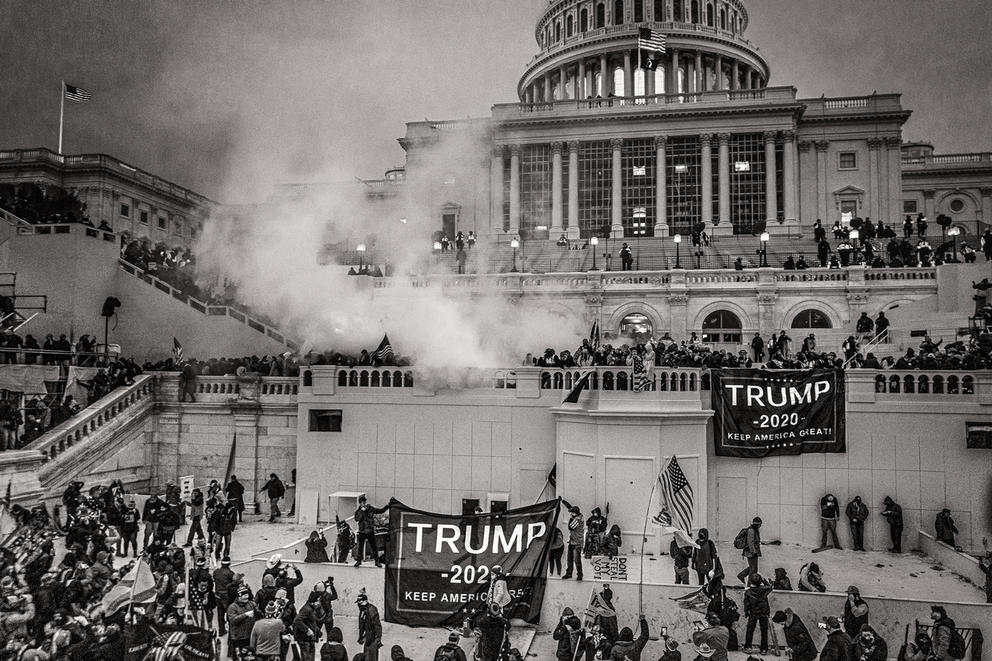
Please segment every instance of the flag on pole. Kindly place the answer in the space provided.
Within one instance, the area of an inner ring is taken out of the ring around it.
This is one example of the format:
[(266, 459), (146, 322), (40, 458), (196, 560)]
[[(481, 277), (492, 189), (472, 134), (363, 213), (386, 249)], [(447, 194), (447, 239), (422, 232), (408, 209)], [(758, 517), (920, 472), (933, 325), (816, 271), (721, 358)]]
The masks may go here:
[(708, 611), (710, 597), (707, 596), (705, 586), (680, 597), (671, 597), (668, 599), (678, 602), (678, 606), (683, 609), (690, 610), (705, 615)]
[(74, 103), (80, 104), (88, 102), (92, 97), (91, 93), (79, 87), (67, 83), (63, 83), (64, 95), (65, 100)]
[(555, 464), (549, 473), (547, 478), (547, 482), (553, 487), (557, 487), (557, 464)]
[(102, 603), (104, 611), (107, 616), (113, 615), (126, 606), (133, 604), (144, 604), (151, 603), (156, 599), (155, 580), (148, 563), (140, 557), (135, 565), (108, 593), (103, 596)]
[(184, 353), (183, 348), (178, 339), (174, 337), (174, 341), (173, 352), (175, 359), (176, 364), (180, 366), (184, 364)]
[(638, 48), (654, 53), (662, 53), (666, 52), (666, 42), (663, 34), (652, 31), (650, 28), (643, 27), (639, 29)]
[(660, 527), (663, 534), (673, 534), (679, 546), (685, 547), (690, 546), (698, 548), (698, 544), (690, 537), (693, 522), (694, 500), (693, 490), (680, 467), (676, 458), (672, 457), (658, 478), (661, 489), (662, 507), (658, 514), (653, 517), (651, 523), (656, 527)]
[(588, 369), (576, 382), (572, 389), (564, 399), (562, 404), (568, 403), (577, 404), (581, 393), (587, 386), (593, 371)]
[(633, 391), (639, 393), (650, 389), (650, 385), (645, 364), (643, 358), (639, 353), (633, 352), (633, 368), (632, 372), (633, 384)]
[(590, 598), (584, 614), (585, 618), (592, 619), (598, 616), (603, 617), (616, 617), (617, 614), (614, 608), (611, 607), (603, 596), (602, 591), (598, 590), (594, 586), (591, 591)]
[(594, 322), (590, 332), (589, 342), (592, 347), (593, 351), (599, 348), (601, 339), (600, 334), (599, 322), (596, 319)]
[(226, 486), (230, 481), (231, 477), (234, 473), (236, 450), (236, 443), (237, 439), (235, 432), (233, 439), (226, 470), (223, 484)]
[(371, 355), (372, 360), (384, 365), (391, 365), (395, 363), (395, 356), (387, 334), (384, 333), (383, 338), (378, 347)]

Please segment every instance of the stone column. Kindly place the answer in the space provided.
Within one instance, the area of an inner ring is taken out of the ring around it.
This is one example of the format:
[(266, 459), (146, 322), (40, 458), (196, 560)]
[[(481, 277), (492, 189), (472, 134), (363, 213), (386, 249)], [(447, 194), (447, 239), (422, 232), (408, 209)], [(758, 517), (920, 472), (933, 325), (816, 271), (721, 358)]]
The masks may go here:
[(773, 223), (777, 221), (777, 200), (775, 144), (777, 136), (777, 132), (773, 131), (765, 131), (763, 135), (765, 147), (766, 183), (766, 219), (769, 226)]
[(785, 223), (789, 225), (798, 225), (796, 205), (797, 193), (796, 170), (796, 147), (794, 131), (784, 131), (783, 136), (784, 141), (783, 158), (784, 212)]
[(815, 141), (816, 159), (817, 187), (817, 215), (827, 227), (831, 227), (836, 216), (830, 214), (829, 210), (827, 192), (828, 181), (827, 162), (827, 153), (829, 146), (829, 141)]
[(740, 89), (739, 78), (740, 75), (739, 62), (737, 59), (733, 59), (732, 70), (731, 90), (736, 91)]
[(562, 154), (563, 144), (560, 140), (551, 143), (552, 163), (552, 204), (550, 238), (555, 240), (562, 231), (563, 227), (562, 219), (563, 213), (562, 205), (563, 203)]
[[(983, 223), (988, 223), (992, 222), (992, 187), (982, 187), (980, 191), (982, 202), (981, 201), (980, 217)], [(973, 246), (977, 250), (980, 246)]]
[(623, 57), (624, 69), (624, 96), (629, 97), (635, 96), (634, 83), (634, 72), (633, 72), (631, 55), (630, 51), (624, 51)]
[(600, 54), (600, 65), (601, 87), (599, 93), (604, 98), (608, 96), (611, 89), (611, 83), (608, 71), (609, 64), (608, 63), (608, 59), (606, 54)]
[(568, 141), (569, 158), (568, 217), (568, 239), (577, 241), (580, 237), (579, 212), (578, 177), (578, 161), (579, 141)]
[(566, 90), (566, 83), (567, 77), (566, 68), (564, 64), (559, 66), (559, 80), (560, 100), (564, 100), (568, 97)]
[(886, 185), (886, 192), (882, 199), (880, 206), (880, 211), (883, 221), (892, 218), (898, 218), (902, 210), (901, 202), (902, 198), (901, 171), (901, 137), (889, 137), (884, 139), (885, 151), (881, 158), (883, 179)]
[(928, 189), (923, 191), (924, 197), (924, 212), (927, 219), (931, 225), (935, 224), (936, 211), (935, 208), (935, 189)]
[(705, 91), (705, 66), (703, 62), (701, 50), (697, 50), (695, 53), (695, 60), (693, 76), (693, 82), (691, 91), (695, 93)]
[(715, 82), (714, 89), (723, 91), (724, 87), (722, 78), (723, 70), (722, 68), (723, 64), (723, 59), (721, 55), (716, 55), (714, 64)]
[(554, 98), (553, 95), (553, 83), (552, 76), (550, 72), (546, 72), (543, 77), (544, 83), (544, 101), (548, 103), (552, 102)]
[(520, 145), (513, 143), (510, 147), (511, 160), (510, 167), (510, 191), (509, 195), (510, 217), (510, 228), (509, 230), (511, 234), (518, 234), (520, 227)]
[(589, 94), (586, 92), (587, 86), (586, 75), (585, 60), (584, 58), (579, 60), (578, 67), (578, 72), (575, 81), (575, 99), (585, 99)]
[(612, 184), (611, 207), (611, 238), (621, 238), (623, 235), (622, 212), (622, 160), (621, 155), (622, 143), (622, 139), (618, 138), (614, 138), (610, 140), (612, 152)]
[(700, 171), (701, 187), (701, 220), (705, 223), (707, 233), (711, 233), (712, 229), (713, 214), (712, 203), (712, 161), (711, 146), (712, 134), (700, 134), (701, 152), (701, 167)]
[(492, 152), (491, 175), (491, 206), (490, 231), (501, 231), (503, 227), (503, 189), (504, 145), (495, 145)]
[(675, 94), (679, 93), (678, 83), (679, 75), (679, 50), (673, 48), (671, 52), (671, 60), (670, 64), (671, 70), (671, 74), (666, 81), (666, 83), (669, 87), (669, 94)]
[(868, 170), (869, 192), (868, 209), (865, 215), (870, 215), (872, 222), (877, 223), (881, 216), (880, 200), (885, 194), (885, 188), (882, 181), (880, 169), (879, 156), (883, 141), (879, 138), (871, 138), (867, 140), (868, 152)]
[(797, 180), (801, 185), (798, 196), (797, 218), (806, 217), (810, 222), (815, 219), (814, 215), (818, 213), (816, 201), (817, 189), (817, 181), (816, 160), (809, 157), (813, 145), (810, 141), (802, 140), (797, 143), (798, 159), (798, 173)]
[(730, 133), (719, 133), (718, 138), (718, 164), (719, 170), (718, 174), (719, 182), (718, 196), (719, 210), (719, 232), (714, 227), (714, 233), (730, 235), (733, 231), (731, 220), (731, 208), (729, 147)]
[(655, 136), (656, 158), (656, 221), (653, 234), (657, 237), (668, 237), (669, 230), (667, 219), (667, 193), (666, 184), (667, 158), (666, 154), (667, 136)]
[(654, 72), (650, 67), (645, 65), (641, 70), (644, 78), (644, 91), (646, 96), (655, 96), (655, 81)]

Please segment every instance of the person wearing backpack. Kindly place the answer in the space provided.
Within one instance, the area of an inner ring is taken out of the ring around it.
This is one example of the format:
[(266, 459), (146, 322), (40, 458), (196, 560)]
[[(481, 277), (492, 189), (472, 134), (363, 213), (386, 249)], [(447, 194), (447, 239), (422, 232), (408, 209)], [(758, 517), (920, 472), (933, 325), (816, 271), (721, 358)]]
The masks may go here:
[(965, 643), (961, 635), (957, 630), (954, 621), (948, 616), (944, 606), (934, 605), (931, 608), (931, 618), (934, 622), (931, 637), (933, 641), (933, 656), (940, 661), (948, 661), (952, 659), (963, 659), (965, 652)]
[(560, 661), (572, 661), (577, 643), (575, 635), (580, 633), (581, 627), (581, 623), (579, 619), (571, 608), (567, 607), (563, 609), (560, 620), (553, 633), (553, 639), (558, 641), (556, 653), (556, 658)]
[(761, 517), (754, 517), (750, 526), (742, 529), (734, 539), (734, 548), (742, 550), (742, 556), (747, 560), (748, 566), (737, 575), (738, 579), (747, 586), (750, 575), (758, 574), (758, 559), (761, 555), (760, 544), (760, 529), (762, 522)]
[(459, 645), (459, 634), (455, 632), (450, 633), (446, 643), (438, 647), (432, 661), (467, 661), (465, 653)]
[(278, 501), (285, 495), (285, 488), (282, 482), (275, 473), (271, 473), (269, 479), (259, 492), (266, 492), (270, 502), (270, 515), (269, 522), (274, 522), (276, 518), (282, 516), (278, 506)]

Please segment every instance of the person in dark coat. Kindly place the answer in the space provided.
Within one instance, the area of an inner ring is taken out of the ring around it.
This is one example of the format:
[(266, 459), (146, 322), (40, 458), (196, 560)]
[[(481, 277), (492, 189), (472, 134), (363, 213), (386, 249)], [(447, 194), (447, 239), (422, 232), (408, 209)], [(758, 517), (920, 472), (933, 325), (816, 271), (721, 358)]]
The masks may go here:
[(307, 551), (304, 562), (309, 563), (325, 563), (330, 561), (326, 551), (328, 543), (323, 533), (323, 530), (313, 530), (305, 543)]
[(364, 558), (366, 543), (371, 549), (372, 557), (377, 567), (381, 567), (375, 534), (375, 515), (389, 510), (387, 505), (377, 509), (369, 504), (364, 493), (358, 500), (359, 507), (356, 509), (354, 517), (358, 528), (357, 548), (355, 552), (356, 561), (354, 567), (360, 566)]
[(697, 574), (698, 584), (703, 585), (706, 583), (708, 572), (714, 568), (717, 555), (717, 551), (714, 543), (709, 537), (708, 528), (700, 528), (698, 532), (696, 541), (698, 548), (693, 548), (691, 563), (692, 568)]
[(901, 506), (894, 502), (891, 497), (886, 496), (883, 502), (884, 506), (882, 514), (887, 520), (890, 530), (890, 536), (893, 546), (888, 549), (890, 552), (901, 553), (901, 538), (903, 530), (903, 515)]
[(812, 638), (807, 628), (799, 616), (795, 615), (791, 609), (787, 608), (783, 611), (777, 611), (773, 617), (772, 621), (783, 626), (787, 648), (791, 649), (791, 657), (793, 661), (813, 661), (817, 656), (818, 651)]
[(376, 607), (370, 603), (366, 594), (361, 593), (356, 601), (359, 609), (359, 632), (358, 643), (362, 645), (366, 661), (378, 661), (378, 651), (382, 646), (382, 627), (379, 613)]
[[(833, 494), (828, 494), (821, 498), (820, 504), (821, 514), (820, 520), (821, 524), (821, 548), (826, 550), (829, 535), (834, 548), (841, 549), (836, 530), (837, 522), (840, 516), (840, 510), (838, 501)], [(863, 317), (867, 319), (866, 313)]]
[(784, 591), (792, 591), (793, 589), (790, 579), (785, 568), (780, 567), (775, 569), (774, 572), (775, 577), (772, 584), (773, 590)]
[(864, 525), (869, 513), (867, 506), (863, 503), (860, 496), (855, 496), (853, 500), (849, 502), (846, 508), (846, 516), (848, 517), (852, 536), (853, 545), (855, 551), (865, 551), (864, 544)]
[(955, 525), (949, 509), (946, 508), (936, 515), (935, 524), (936, 537), (938, 541), (943, 542), (952, 547), (956, 547), (955, 539), (954, 535), (959, 532)]
[(867, 604), (861, 597), (859, 589), (852, 585), (847, 588), (847, 598), (845, 602), (843, 623), (845, 632), (853, 638), (859, 634), (864, 626), (868, 625), (869, 619), (869, 608)]
[(854, 661), (886, 661), (888, 652), (887, 644), (870, 625), (865, 624), (854, 639)]
[(677, 539), (673, 538), (671, 542), (669, 551), (674, 563), (675, 579), (675, 584), (689, 584), (689, 565), (692, 553), (689, 546), (684, 547), (680, 546)]
[(282, 515), (278, 506), (278, 502), (285, 494), (285, 486), (275, 473), (271, 473), (268, 481), (262, 487), (259, 492), (265, 492), (270, 502), (270, 513), (269, 522), (273, 522)]
[(328, 633), (327, 640), (322, 646), (320, 650), (320, 657), (321, 661), (350, 661), (347, 650), (343, 643), (343, 635), (340, 628), (332, 627)]
[(768, 597), (772, 591), (772, 587), (758, 573), (750, 575), (748, 587), (744, 590), (743, 609), (747, 622), (745, 636), (744, 653), (751, 654), (753, 636), (756, 625), (760, 625), (760, 652), (763, 656), (768, 650), (768, 619), (770, 612)]
[(823, 623), (826, 625), (827, 639), (821, 652), (819, 657), (820, 661), (855, 661), (854, 657), (853, 642), (849, 635), (841, 629), (840, 621), (835, 616), (828, 616), (823, 619)]
[(244, 496), (244, 486), (238, 480), (237, 475), (232, 475), (228, 484), (224, 487), (224, 491), (227, 497), (229, 502), (233, 503), (237, 510), (237, 522), (241, 523), (243, 513), (245, 509)]
[(437, 648), (432, 661), (467, 661), (465, 653), (459, 644), (459, 634), (456, 632), (450, 632), (447, 642)]
[(347, 558), (348, 554), (352, 549), (354, 545), (353, 534), (350, 525), (345, 521), (338, 521), (336, 525), (337, 531), (336, 541), (337, 545), (337, 556), (336, 561), (339, 563), (347, 562)]
[(640, 661), (643, 649), (649, 638), (649, 633), (647, 623), (645, 616), (642, 613), (639, 618), (639, 636), (634, 640), (632, 631), (629, 627), (625, 627), (620, 631), (618, 641), (614, 644), (610, 654), (610, 659), (619, 660)]
[(557, 641), (556, 658), (560, 661), (572, 661), (574, 654), (573, 647), (578, 644), (576, 638), (581, 627), (581, 623), (579, 619), (571, 608), (566, 607), (563, 610), (559, 621), (553, 633), (553, 639)]
[(477, 648), (477, 652), (479, 661), (498, 661), (503, 650), (506, 645), (510, 622), (502, 616), (487, 611), (482, 614), (477, 624), (480, 634)]

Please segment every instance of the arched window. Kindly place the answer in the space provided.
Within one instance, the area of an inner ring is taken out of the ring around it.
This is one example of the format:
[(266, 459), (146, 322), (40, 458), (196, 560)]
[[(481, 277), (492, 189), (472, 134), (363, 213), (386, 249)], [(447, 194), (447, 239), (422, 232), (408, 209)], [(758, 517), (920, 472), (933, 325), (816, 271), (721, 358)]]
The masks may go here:
[(815, 328), (828, 329), (832, 327), (829, 317), (821, 311), (814, 309), (806, 309), (797, 314), (792, 321), (791, 328)]
[(588, 29), (588, 8), (582, 8), (580, 12), (579, 27), (580, 32), (586, 32)]
[(620, 66), (613, 69), (613, 92), (615, 96), (621, 97), (626, 95), (625, 84), (625, 73), (623, 67)]
[(634, 22), (644, 22), (643, 0), (634, 0)]
[(705, 343), (732, 343), (737, 344), (741, 343), (742, 325), (736, 314), (726, 310), (718, 310), (709, 314), (704, 320), (702, 327), (702, 334), (701, 341)]
[(654, 79), (654, 86), (655, 94), (666, 94), (665, 79), (665, 70), (663, 66), (657, 66), (659, 67), (653, 71)]
[(619, 327), (619, 336), (626, 338), (631, 338), (637, 342), (641, 342), (650, 337), (653, 331), (653, 326), (650, 320), (646, 315), (639, 313), (632, 313), (625, 316), (621, 321)]
[(555, 38), (555, 43), (560, 42), (561, 38), (561, 25), (560, 21), (556, 21), (554, 30)]
[(614, 0), (613, 11), (613, 25), (620, 25), (624, 23), (624, 4), (623, 0)]
[(654, 20), (659, 22), (665, 20), (665, 0), (654, 0)]
[(683, 0), (673, 0), (673, 21), (684, 21), (684, 7)]
[(596, 5), (595, 28), (601, 28), (605, 27), (605, 4), (601, 2)]
[(707, 4), (706, 9), (706, 21), (707, 25), (711, 27), (714, 26), (714, 10), (712, 4)]
[(726, 31), (727, 27), (727, 14), (725, 8), (721, 8), (720, 13), (720, 28)]
[(573, 34), (574, 28), (574, 24), (573, 17), (570, 13), (566, 18), (566, 38), (571, 37)]
[(690, 22), (697, 25), (700, 21), (700, 17), (699, 4), (698, 0), (692, 0), (690, 5), (691, 11)]

